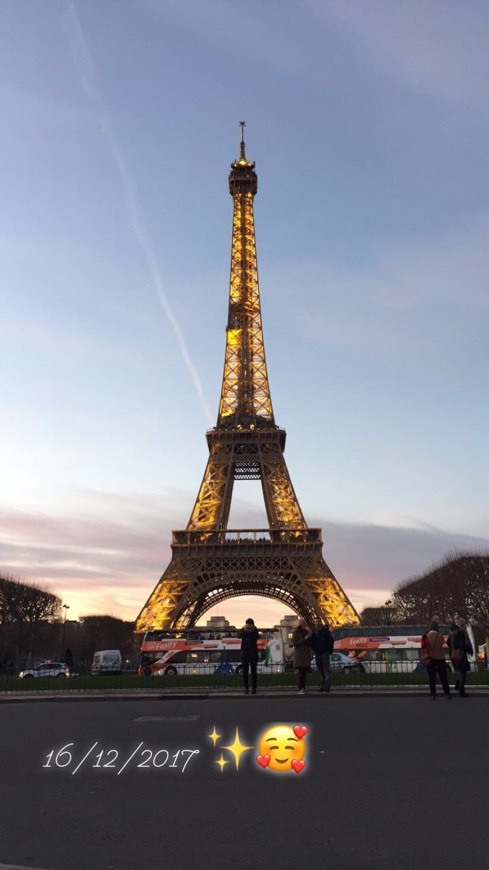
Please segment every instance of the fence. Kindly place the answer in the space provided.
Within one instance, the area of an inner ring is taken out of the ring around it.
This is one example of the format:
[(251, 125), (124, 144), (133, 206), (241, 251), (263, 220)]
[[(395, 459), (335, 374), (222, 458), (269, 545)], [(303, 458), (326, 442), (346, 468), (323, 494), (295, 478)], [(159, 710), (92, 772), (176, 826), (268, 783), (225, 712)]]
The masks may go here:
[[(179, 671), (158, 675), (139, 677), (135, 671), (127, 671), (118, 676), (93, 676), (73, 673), (70, 677), (26, 677), (22, 679), (13, 675), (0, 675), (0, 693), (51, 692), (67, 692), (74, 693), (100, 690), (111, 692), (133, 690), (136, 696), (139, 691), (195, 690), (201, 688), (219, 690), (242, 691), (242, 676), (233, 669), (226, 673), (216, 673), (216, 665), (198, 665), (180, 666)], [(392, 663), (380, 662), (366, 662), (361, 670), (358, 665), (341, 669), (331, 669), (331, 687), (338, 689), (356, 688), (403, 687), (427, 686), (427, 672), (411, 661), (397, 661)], [(261, 689), (295, 691), (297, 684), (297, 675), (291, 666), (259, 664), (258, 669), (258, 684)], [(475, 663), (468, 675), (468, 685), (489, 686), (489, 672), (485, 663)], [(307, 677), (308, 688), (314, 689), (319, 687), (319, 675), (314, 667)], [(450, 670), (449, 681), (453, 685), (457, 675)]]

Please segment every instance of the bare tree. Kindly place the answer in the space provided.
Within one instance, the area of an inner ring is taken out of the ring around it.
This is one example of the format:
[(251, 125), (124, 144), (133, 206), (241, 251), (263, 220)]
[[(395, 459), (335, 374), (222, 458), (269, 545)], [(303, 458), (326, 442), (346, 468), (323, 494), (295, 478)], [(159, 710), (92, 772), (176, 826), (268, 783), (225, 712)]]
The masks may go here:
[(397, 587), (393, 597), (393, 602), (404, 620), (420, 623), (426, 623), (436, 616), (441, 622), (450, 623), (457, 614), (462, 615), (481, 628), (489, 641), (489, 554), (479, 554), (461, 551), (450, 553), (439, 563), (420, 576), (406, 580)]
[(61, 599), (46, 588), (19, 580), (9, 575), (0, 576), (0, 621), (2, 652), (7, 648), (15, 650), (14, 655), (18, 652), (27, 651), (32, 658), (37, 631), (41, 624), (52, 624), (61, 619)]
[(399, 623), (399, 612), (397, 607), (389, 605), (383, 605), (385, 606), (371, 607), (364, 608), (360, 614), (361, 624), (367, 626), (387, 626)]
[(93, 656), (93, 651), (104, 649), (119, 649), (126, 655), (132, 655), (136, 650), (134, 631), (134, 622), (126, 621), (107, 615), (89, 615), (80, 617), (80, 640), (84, 658)]
[(61, 599), (44, 587), (22, 581), (7, 575), (0, 578), (0, 623), (17, 622), (35, 623), (44, 620), (51, 622), (61, 619)]

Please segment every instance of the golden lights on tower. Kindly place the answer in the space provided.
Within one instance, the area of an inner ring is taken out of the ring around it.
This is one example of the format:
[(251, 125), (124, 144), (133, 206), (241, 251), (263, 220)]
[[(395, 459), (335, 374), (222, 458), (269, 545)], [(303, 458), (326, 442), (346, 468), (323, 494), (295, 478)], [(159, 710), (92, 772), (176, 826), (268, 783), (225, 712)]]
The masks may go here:
[[(199, 491), (185, 531), (173, 532), (171, 561), (137, 619), (137, 631), (167, 627), (180, 628), (195, 624), (200, 615), (216, 603), (234, 595), (261, 594), (282, 601), (308, 619), (320, 616), (333, 625), (359, 622), (358, 615), (322, 557), (321, 529), (308, 529), (284, 459), (285, 431), (275, 424), (268, 379), (262, 325), (253, 206), (258, 184), (254, 162), (247, 160), (244, 138), (244, 122), (241, 122), (240, 157), (231, 164), (229, 191), (233, 199), (231, 256), (225, 354), (222, 385), (216, 426), (207, 432), (209, 457)], [(259, 480), (261, 481), (268, 523), (264, 538), (259, 530), (228, 530), (234, 480)], [(224, 749), (233, 753), (238, 768), (241, 750), (238, 733), (234, 743)], [(228, 763), (223, 757), (217, 764)]]

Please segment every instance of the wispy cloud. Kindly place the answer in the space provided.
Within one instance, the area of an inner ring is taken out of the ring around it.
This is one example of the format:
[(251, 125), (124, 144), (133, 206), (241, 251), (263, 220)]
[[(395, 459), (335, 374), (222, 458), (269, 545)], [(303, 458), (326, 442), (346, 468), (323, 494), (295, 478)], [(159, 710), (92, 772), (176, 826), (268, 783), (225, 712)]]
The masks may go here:
[[(368, 263), (333, 266), (325, 262), (291, 262), (271, 268), (266, 277), (267, 286), (280, 297), (282, 307), (286, 309), (294, 328), (322, 343), (381, 359), (397, 360), (404, 368), (424, 370), (429, 360), (431, 373), (454, 383), (467, 377), (461, 361), (469, 362), (477, 352), (477, 342), (483, 338), (489, 304), (486, 277), (489, 271), (489, 249), (487, 243), (489, 215), (484, 213), (475, 217), (465, 226), (427, 240), (408, 239), (396, 247), (378, 248)], [(489, 358), (480, 355), (473, 374), (475, 381), (482, 382), (487, 378)], [(297, 306), (297, 289), (302, 287), (301, 306)]]
[(0, 334), (4, 349), (11, 347), (13, 351), (18, 351), (19, 347), (23, 347), (36, 354), (56, 351), (60, 355), (65, 354), (83, 361), (88, 360), (101, 360), (104, 364), (111, 363), (123, 364), (127, 362), (128, 353), (127, 345), (116, 344), (105, 336), (96, 336), (92, 333), (80, 331), (79, 327), (65, 322), (61, 324), (55, 322), (47, 316), (30, 322), (25, 320), (21, 321), (7, 315), (0, 324)]
[(46, 583), (70, 605), (72, 616), (90, 612), (107, 612), (134, 619), (170, 558), (171, 527), (178, 519), (179, 510), (175, 493), (170, 493), (172, 521), (163, 501), (149, 497), (142, 498), (104, 493), (85, 494), (85, 499), (80, 496), (77, 511), (64, 510), (63, 514), (4, 510), (0, 511), (1, 568), (6, 572), (36, 582)]
[(369, 54), (373, 62), (388, 76), (402, 82), (420, 93), (452, 103), (475, 105), (487, 112), (487, 97), (489, 86), (489, 54), (487, 50), (487, 35), (488, 17), (486, 4), (462, 4), (453, 0), (447, 0), (443, 3), (430, 4), (420, 0), (412, 0), (408, 3), (394, 3), (389, 0), (378, 0), (374, 3), (366, 3), (361, 0), (351, 0), (347, 3), (341, 2), (324, 3), (319, 0), (306, 0), (306, 6), (322, 24), (340, 26), (358, 48)]
[(399, 582), (426, 569), (443, 558), (449, 552), (460, 548), (478, 552), (489, 548), (489, 539), (465, 534), (458, 534), (434, 527), (399, 527), (360, 523), (322, 522), (323, 536), (326, 543), (325, 550), (326, 560), (342, 584), (349, 589), (361, 590), (364, 594), (375, 588), (391, 591)]
[[(86, 511), (64, 511), (62, 515), (3, 510), (0, 514), (1, 569), (8, 574), (47, 584), (70, 605), (70, 616), (91, 612), (107, 612), (134, 619), (169, 562), (171, 529), (180, 522), (181, 527), (188, 507), (188, 496), (172, 492), (157, 498), (143, 495), (134, 497), (99, 492), (86, 498)], [(324, 555), (329, 566), (356, 606), (363, 607), (367, 603), (382, 603), (400, 581), (424, 570), (454, 549), (479, 551), (489, 549), (489, 540), (466, 535), (458, 535), (435, 528), (402, 528), (360, 523), (327, 522), (312, 519), (310, 525), (322, 527), (325, 542)], [(243, 524), (251, 523), (256, 516), (253, 508), (243, 502), (240, 506)], [(222, 604), (222, 611), (243, 616), (242, 603)], [(271, 606), (264, 609), (263, 618), (272, 613)], [(117, 522), (112, 518), (117, 505)]]
[[(245, 4), (218, 0), (204, 4), (199, 0), (188, 0), (184, 3), (163, 3), (153, 0), (146, 5), (164, 26), (171, 21), (197, 36), (199, 40), (212, 44), (217, 52), (246, 61), (263, 62), (266, 66), (291, 76), (302, 68), (302, 58), (315, 53), (304, 51), (296, 32), (301, 29), (301, 19), (296, 3), (289, 4), (288, 14), (284, 16), (277, 3), (249, 2)], [(290, 27), (290, 14), (296, 18), (295, 28)], [(315, 35), (309, 33), (310, 40)]]
[(92, 56), (76, 11), (74, 0), (67, 0), (63, 10), (65, 28), (74, 62), (85, 94), (95, 110), (100, 126), (105, 137), (122, 183), (124, 198), (131, 226), (142, 253), (156, 293), (174, 334), (181, 357), (190, 377), (207, 422), (212, 425), (213, 420), (198, 372), (190, 356), (180, 323), (173, 313), (157, 260), (126, 163), (98, 83)]
[[(171, 21), (220, 52), (247, 64), (252, 63), (289, 78), (300, 79), (320, 88), (341, 87), (342, 80), (350, 88), (364, 91), (368, 84), (360, 79), (356, 56), (363, 54), (362, 63), (365, 68), (365, 58), (387, 79), (408, 87), (421, 94), (455, 104), (477, 105), (483, 112), (487, 111), (487, 89), (489, 85), (489, 58), (486, 39), (487, 9), (484, 4), (461, 4), (455, 0), (447, 0), (442, 4), (428, 4), (422, 0), (400, 3), (384, 0), (368, 3), (363, 0), (330, 0), (289, 0), (285, 15), (282, 1), (264, 3), (259, 0), (248, 0), (246, 4), (221, 0), (205, 3), (200, 0), (188, 0), (184, 3), (171, 3), (149, 0), (147, 6), (165, 26)], [(344, 64), (345, 55), (351, 60)]]
[(16, 87), (1, 83), (0, 88), (0, 98), (2, 105), (2, 121), (21, 129), (26, 129), (27, 135), (31, 135), (32, 129), (41, 130), (48, 130), (53, 135), (64, 135), (67, 129), (81, 129), (93, 121), (93, 113), (90, 107), (76, 106), (69, 102), (61, 100), (58, 94), (57, 99), (38, 94), (34, 88)]

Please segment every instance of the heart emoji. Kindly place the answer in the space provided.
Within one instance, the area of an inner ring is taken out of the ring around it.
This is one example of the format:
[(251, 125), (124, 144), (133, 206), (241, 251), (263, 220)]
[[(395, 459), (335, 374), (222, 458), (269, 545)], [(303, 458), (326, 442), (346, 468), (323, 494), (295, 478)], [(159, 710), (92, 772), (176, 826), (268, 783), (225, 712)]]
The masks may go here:
[(293, 768), (296, 773), (300, 773), (304, 768), (305, 766), (305, 762), (306, 761), (302, 760), (293, 759), (291, 763), (292, 768)]
[(302, 739), (304, 737), (308, 730), (306, 726), (299, 726), (295, 725), (293, 729), (294, 733), (298, 739)]
[(258, 763), (262, 768), (266, 768), (269, 764), (271, 759), (270, 755), (266, 754), (267, 755), (259, 755), (255, 758)]

